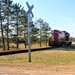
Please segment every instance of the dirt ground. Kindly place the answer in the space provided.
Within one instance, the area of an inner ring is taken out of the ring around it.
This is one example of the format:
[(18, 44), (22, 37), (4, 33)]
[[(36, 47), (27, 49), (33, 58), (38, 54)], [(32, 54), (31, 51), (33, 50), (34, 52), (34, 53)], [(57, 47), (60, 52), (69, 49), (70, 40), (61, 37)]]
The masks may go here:
[[(56, 65), (44, 64), (34, 63), (30, 62), (32, 63), (21, 64), (23, 65), (19, 64), (10, 64), (12, 63), (8, 64), (0, 64), (0, 75), (75, 75), (75, 64), (71, 65)], [(74, 42), (74, 44), (75, 44), (75, 43)]]
[(14, 64), (10, 65), (12, 64), (7, 65), (3, 64), (0, 64), (0, 75), (75, 75), (75, 65), (53, 65), (49, 66), (51, 65), (47, 65), (41, 64), (43, 65), (37, 64), (35, 64), (31, 65), (33, 64), (19, 65), (12, 65)]

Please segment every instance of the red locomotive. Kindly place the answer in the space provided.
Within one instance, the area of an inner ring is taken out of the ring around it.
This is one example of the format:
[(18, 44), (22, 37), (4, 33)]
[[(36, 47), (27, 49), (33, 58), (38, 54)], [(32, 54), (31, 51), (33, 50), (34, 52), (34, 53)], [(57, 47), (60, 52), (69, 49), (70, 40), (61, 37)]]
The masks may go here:
[(52, 29), (49, 39), (49, 46), (64, 46), (71, 45), (70, 34), (69, 33), (65, 31), (53, 30)]

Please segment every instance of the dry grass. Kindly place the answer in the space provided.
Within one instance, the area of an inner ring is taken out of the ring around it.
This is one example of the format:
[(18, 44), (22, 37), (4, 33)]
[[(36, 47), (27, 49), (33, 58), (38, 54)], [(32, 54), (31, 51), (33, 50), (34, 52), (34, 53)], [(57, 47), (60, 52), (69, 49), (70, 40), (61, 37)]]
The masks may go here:
[[(33, 44), (31, 45), (31, 49), (39, 48), (45, 47), (49, 47), (47, 46), (46, 45), (42, 43), (41, 47), (40, 46), (39, 42), (38, 44)], [(12, 43), (11, 45), (10, 43), (10, 51), (17, 50), (16, 44)], [(18, 50), (23, 50), (28, 49), (28, 46), (26, 46), (26, 49), (24, 44), (19, 44), (19, 46)], [(0, 52), (3, 52), (3, 50), (4, 49), (0, 48)], [(4, 51), (9, 51), (7, 49)], [(7, 46), (6, 45), (6, 47), (7, 47)]]
[[(44, 47), (49, 47), (45, 45), (47, 44), (42, 43), (41, 47), (40, 46), (40, 44), (38, 42), (37, 44), (33, 44), (31, 45), (31, 49), (32, 49)], [(19, 44), (19, 49), (18, 47), (19, 51), (21, 48), (23, 50), (28, 49), (28, 46), (26, 46), (26, 49), (24, 44)], [(17, 44), (12, 44), (14, 43), (10, 44), (10, 50), (17, 50), (16, 45)], [(3, 51), (2, 47), (1, 49), (0, 47), (0, 51)], [(75, 42), (72, 42), (72, 44), (75, 44)], [(7, 50), (6, 50), (4, 51), (9, 51)]]
[[(33, 52), (31, 53), (32, 59), (32, 63), (39, 63), (43, 64), (41, 63), (46, 64), (53, 64), (51, 65), (56, 64), (75, 64), (75, 46), (71, 46), (67, 47), (53, 49), (52, 50), (50, 49), (51, 50), (41, 51)], [(0, 63), (14, 63), (15, 65), (15, 63), (19, 64), (17, 63), (23, 64), (28, 62), (28, 53), (21, 53), (23, 54), (18, 54), (6, 56), (1, 56), (0, 59)], [(32, 48), (37, 48), (38, 46), (38, 44), (34, 45), (33, 44)], [(23, 45), (22, 44), (20, 45), (23, 50)]]
[[(46, 64), (55, 65), (60, 65), (58, 64), (63, 65), (71, 64), (69, 65), (74, 64), (75, 66), (75, 48), (71, 49), (67, 48), (58, 48), (54, 49), (50, 50), (52, 49), (44, 51), (42, 51), (32, 52), (31, 55), (32, 59), (32, 63)], [(9, 64), (7, 63), (20, 64), (24, 64), (28, 62), (28, 53), (21, 53), (23, 54), (18, 54), (6, 56), (1, 56), (0, 59), (0, 63), (6, 63)]]

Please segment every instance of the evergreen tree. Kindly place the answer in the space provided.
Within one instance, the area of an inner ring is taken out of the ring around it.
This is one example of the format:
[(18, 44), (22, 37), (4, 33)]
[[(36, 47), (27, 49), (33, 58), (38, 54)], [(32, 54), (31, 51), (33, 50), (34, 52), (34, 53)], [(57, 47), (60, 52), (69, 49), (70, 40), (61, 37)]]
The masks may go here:
[(17, 39), (16, 38), (17, 46), (17, 50), (18, 48), (18, 36), (19, 32), (18, 34), (19, 30), (18, 27), (20, 24), (20, 19), (18, 18), (20, 18), (19, 14), (20, 16), (20, 11), (21, 5), (20, 5), (16, 3), (16, 4), (13, 5), (14, 14), (14, 18), (13, 16), (15, 23), (14, 25), (16, 29), (16, 33)]

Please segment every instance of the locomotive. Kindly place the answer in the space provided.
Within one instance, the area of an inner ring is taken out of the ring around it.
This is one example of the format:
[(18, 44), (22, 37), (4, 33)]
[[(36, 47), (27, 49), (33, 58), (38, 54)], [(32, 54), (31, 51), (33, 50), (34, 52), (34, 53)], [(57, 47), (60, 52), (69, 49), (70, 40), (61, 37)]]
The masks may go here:
[(48, 42), (49, 46), (54, 46), (52, 47), (56, 46), (54, 47), (60, 46), (64, 46), (71, 45), (71, 41), (70, 34), (66, 31), (54, 30), (52, 30), (50, 35), (49, 38), (49, 44)]

